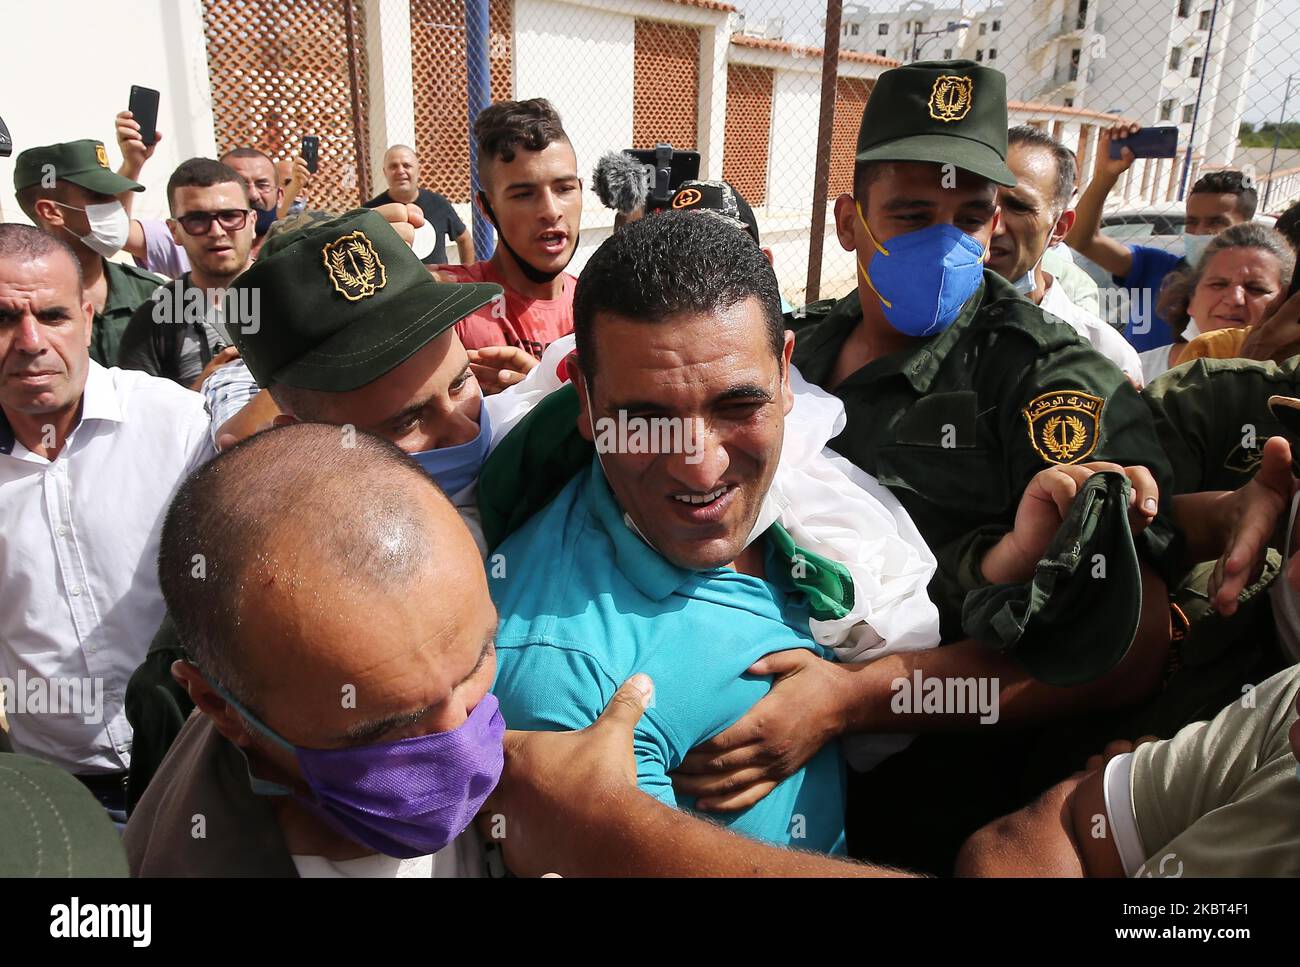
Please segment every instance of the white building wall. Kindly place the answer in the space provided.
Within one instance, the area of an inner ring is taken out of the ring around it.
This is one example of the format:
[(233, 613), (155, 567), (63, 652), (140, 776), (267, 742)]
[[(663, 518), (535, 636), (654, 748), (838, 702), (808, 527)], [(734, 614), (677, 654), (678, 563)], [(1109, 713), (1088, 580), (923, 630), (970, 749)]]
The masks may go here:
[(162, 91), (157, 125), (163, 136), (140, 177), (147, 190), (135, 199), (134, 214), (146, 217), (166, 217), (165, 184), (179, 162), (195, 156), (213, 156), (216, 149), (200, 0), (43, 0), (39, 3), (7, 3), (4, 7), (4, 56), (0, 58), (0, 110), (14, 141), (14, 157), (0, 160), (0, 221), (26, 221), (12, 194), (15, 156), (28, 147), (89, 138), (104, 141), (113, 169), (121, 162), (115, 139), (114, 115), (127, 107), (132, 83)]
[(550, 0), (516, 0), (515, 18), (514, 73), (515, 94), (519, 98), (546, 96), (560, 113), (578, 158), (578, 169), (584, 180), (584, 220), (580, 250), (581, 262), (608, 233), (597, 231), (612, 226), (613, 215), (601, 206), (593, 190), (591, 172), (598, 158), (606, 152), (631, 147), (633, 134), (633, 91), (635, 16), (625, 13), (612, 13)]

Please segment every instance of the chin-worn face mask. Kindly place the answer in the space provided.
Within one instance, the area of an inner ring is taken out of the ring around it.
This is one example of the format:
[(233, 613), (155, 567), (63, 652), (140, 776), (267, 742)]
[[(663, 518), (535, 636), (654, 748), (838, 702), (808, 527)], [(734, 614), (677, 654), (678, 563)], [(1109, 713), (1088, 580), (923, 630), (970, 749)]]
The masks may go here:
[(90, 233), (84, 236), (75, 237), (93, 251), (105, 258), (113, 256), (125, 245), (129, 235), (130, 221), (125, 210), (119, 201), (88, 205), (84, 208), (55, 202), (61, 207), (73, 210), (83, 211), (87, 217)]
[(1196, 235), (1183, 231), (1182, 236), (1184, 247), (1184, 259), (1190, 265), (1194, 266), (1198, 264), (1206, 248), (1215, 237), (1215, 234), (1203, 235)]
[(479, 199), (486, 215), (495, 228), (499, 242), (513, 259), (525, 277), (536, 284), (545, 284), (551, 282), (563, 272), (576, 253), (579, 236), (575, 235), (572, 250), (564, 266), (553, 271), (544, 271), (537, 268), (520, 256), (509, 243), (485, 194), (479, 191)]
[(255, 208), (255, 236), (260, 237), (266, 235), (272, 225), (277, 219), (277, 212), (275, 208), (265, 210)]
[(487, 692), (462, 724), (452, 731), (340, 749), (315, 749), (294, 746), (251, 714), (214, 681), (209, 683), (259, 733), (294, 755), (311, 794), (308, 798), (285, 786), (249, 776), (253, 791), (259, 795), (292, 796), (314, 815), (346, 837), (384, 855), (408, 859), (438, 852), (468, 827), (499, 780), (504, 765), (503, 741), (505, 726), (495, 696)]
[(474, 439), (466, 443), (444, 448), (416, 452), (409, 454), (440, 486), (449, 497), (460, 493), (476, 481), (490, 450), (492, 436), (488, 408), (480, 404), (479, 431)]
[(858, 261), (869, 286), (881, 303), (887, 320), (900, 332), (912, 337), (928, 337), (943, 331), (954, 322), (962, 307), (978, 289), (983, 277), (985, 250), (978, 240), (950, 224), (937, 224), (893, 237), (886, 248), (876, 241), (862, 212), (859, 202), (855, 202), (857, 214), (876, 250), (869, 267)]

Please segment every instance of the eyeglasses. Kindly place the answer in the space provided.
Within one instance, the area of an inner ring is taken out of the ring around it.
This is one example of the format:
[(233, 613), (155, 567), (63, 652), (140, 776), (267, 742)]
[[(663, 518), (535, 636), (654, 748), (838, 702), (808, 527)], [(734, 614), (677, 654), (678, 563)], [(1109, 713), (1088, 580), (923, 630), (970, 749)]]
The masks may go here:
[(244, 228), (251, 213), (250, 209), (229, 209), (216, 212), (190, 212), (175, 219), (189, 235), (200, 236), (210, 233), (213, 220), (217, 221), (225, 231), (232, 232)]

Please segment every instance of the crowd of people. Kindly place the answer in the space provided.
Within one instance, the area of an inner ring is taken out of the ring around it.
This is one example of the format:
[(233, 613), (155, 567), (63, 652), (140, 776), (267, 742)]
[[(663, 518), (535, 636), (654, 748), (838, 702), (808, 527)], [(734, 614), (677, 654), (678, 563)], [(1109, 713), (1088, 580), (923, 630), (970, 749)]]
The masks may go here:
[[(685, 181), (666, 204), (626, 211), (577, 276), (569, 273), (583, 219), (583, 168), (557, 111), (543, 98), (493, 103), (476, 118), (478, 208), (497, 232), (491, 256), (476, 259), (471, 233), (405, 144), (385, 152), (386, 191), (349, 213), (314, 209), (309, 167), (244, 146), (179, 163), (166, 185), (168, 220), (131, 217), (140, 172), (154, 154), (129, 111), (116, 116), (119, 170), (93, 139), (27, 148), (15, 161), (16, 198), (32, 225), (0, 223), (0, 763), (49, 788), (80, 787), (110, 847), (70, 871), (122, 864), (135, 876), (879, 875), (1300, 875), (1300, 562), (1291, 562), (1300, 494), (1292, 448), (1300, 438), (1300, 295), (1287, 297), (1300, 240), (1300, 208), (1261, 222), (1254, 185), (1239, 171), (1211, 170), (1190, 187), (1183, 255), (1118, 242), (1100, 230), (1107, 196), (1134, 157), (1108, 148), (1136, 126), (1105, 130), (1087, 184), (1073, 152), (1036, 126), (1009, 127), (1004, 75), (969, 61), (934, 61), (884, 71), (861, 116), (850, 190), (833, 203), (836, 238), (857, 260), (857, 285), (840, 299), (789, 307), (748, 201), (727, 182)], [(3, 817), (18, 841), (36, 834), (36, 813)], [(1114, 288), (1099, 289), (1074, 252), (1113, 274)]]

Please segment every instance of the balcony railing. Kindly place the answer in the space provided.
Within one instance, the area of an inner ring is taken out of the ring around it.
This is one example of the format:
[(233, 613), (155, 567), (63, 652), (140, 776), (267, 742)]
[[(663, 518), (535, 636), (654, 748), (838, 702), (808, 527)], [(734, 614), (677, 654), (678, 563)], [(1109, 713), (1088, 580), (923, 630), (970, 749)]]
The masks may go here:
[(1094, 67), (1090, 65), (1086, 70), (1081, 70), (1078, 65), (1071, 65), (1058, 68), (1048, 77), (1042, 80), (1028, 91), (1024, 99), (1030, 101), (1038, 100), (1070, 84), (1090, 83), (1094, 80), (1095, 72)]
[(1086, 13), (1076, 13), (1061, 17), (1052, 23), (1031, 41), (1031, 47), (1040, 47), (1049, 43), (1054, 40), (1082, 34), (1086, 31), (1093, 33), (1100, 33), (1104, 31), (1104, 19), (1099, 15), (1095, 17), (1090, 29), (1088, 25)]

